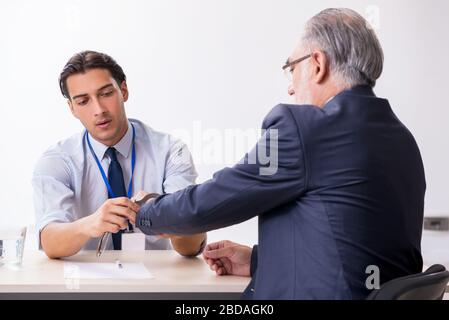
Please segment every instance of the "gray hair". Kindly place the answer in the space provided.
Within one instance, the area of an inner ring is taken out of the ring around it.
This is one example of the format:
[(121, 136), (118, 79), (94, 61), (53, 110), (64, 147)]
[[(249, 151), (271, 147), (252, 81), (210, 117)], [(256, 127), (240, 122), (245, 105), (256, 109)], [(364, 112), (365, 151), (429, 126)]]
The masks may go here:
[(382, 48), (374, 31), (360, 14), (350, 9), (342, 8), (330, 8), (322, 11), (310, 19), (305, 26), (305, 32), (302, 38), (302, 43), (311, 46), (315, 46), (324, 52), (329, 60), (329, 64), (330, 70), (340, 76), (347, 86), (352, 86), (364, 84), (374, 87), (377, 79), (379, 78), (382, 72), (384, 59)]

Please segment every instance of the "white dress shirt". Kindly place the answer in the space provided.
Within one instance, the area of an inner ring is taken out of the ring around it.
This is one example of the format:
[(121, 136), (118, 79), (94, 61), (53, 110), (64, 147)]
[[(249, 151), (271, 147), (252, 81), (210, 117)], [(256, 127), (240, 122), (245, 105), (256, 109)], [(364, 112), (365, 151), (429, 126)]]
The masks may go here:
[[(40, 235), (41, 230), (51, 222), (71, 222), (94, 213), (108, 198), (108, 192), (98, 167), (86, 141), (84, 131), (58, 143), (47, 150), (38, 161), (35, 167), (32, 180), (34, 191), (34, 202), (36, 217), (36, 225)], [(197, 175), (190, 153), (185, 144), (169, 135), (154, 130), (137, 120), (129, 119), (128, 124), (128, 129), (125, 135), (114, 147), (117, 151), (117, 157), (123, 172), (125, 187), (128, 188), (131, 172), (132, 144), (132, 123), (135, 129), (135, 138), (136, 160), (132, 185), (134, 194), (141, 190), (159, 193), (172, 193), (195, 183)], [(89, 136), (92, 147), (104, 170), (107, 175), (110, 160), (105, 153), (108, 147)], [(146, 249), (171, 249), (169, 239), (159, 239), (155, 236), (146, 236)], [(83, 249), (90, 250), (96, 250), (99, 238), (88, 240)], [(112, 249), (112, 237), (109, 237), (106, 249)], [(141, 232), (136, 227), (134, 232)]]

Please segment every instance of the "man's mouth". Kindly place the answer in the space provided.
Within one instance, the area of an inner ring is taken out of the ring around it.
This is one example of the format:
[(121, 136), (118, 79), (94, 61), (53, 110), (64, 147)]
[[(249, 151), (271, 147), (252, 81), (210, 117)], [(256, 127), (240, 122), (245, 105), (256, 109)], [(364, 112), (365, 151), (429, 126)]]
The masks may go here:
[(112, 120), (104, 119), (106, 120), (101, 120), (96, 122), (96, 126), (103, 129), (109, 128), (108, 127), (110, 124)]

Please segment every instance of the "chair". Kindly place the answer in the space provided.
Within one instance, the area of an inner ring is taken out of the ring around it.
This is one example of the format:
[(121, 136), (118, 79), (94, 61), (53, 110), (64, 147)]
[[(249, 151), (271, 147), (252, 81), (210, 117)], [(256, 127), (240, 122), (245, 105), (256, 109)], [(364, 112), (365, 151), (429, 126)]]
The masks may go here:
[(378, 289), (371, 292), (367, 299), (368, 300), (442, 300), (447, 284), (449, 281), (449, 271), (446, 270), (445, 267), (439, 264), (435, 264), (428, 268), (425, 272), (402, 277), (386, 282)]

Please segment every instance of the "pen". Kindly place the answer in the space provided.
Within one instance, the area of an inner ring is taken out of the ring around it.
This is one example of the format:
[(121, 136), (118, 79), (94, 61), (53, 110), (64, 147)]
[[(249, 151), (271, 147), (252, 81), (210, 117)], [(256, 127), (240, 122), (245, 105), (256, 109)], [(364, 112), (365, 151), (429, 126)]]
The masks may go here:
[(102, 236), (99, 242), (97, 249), (97, 254), (96, 252), (97, 257), (100, 257), (104, 250), (110, 233), (109, 232), (105, 232)]

